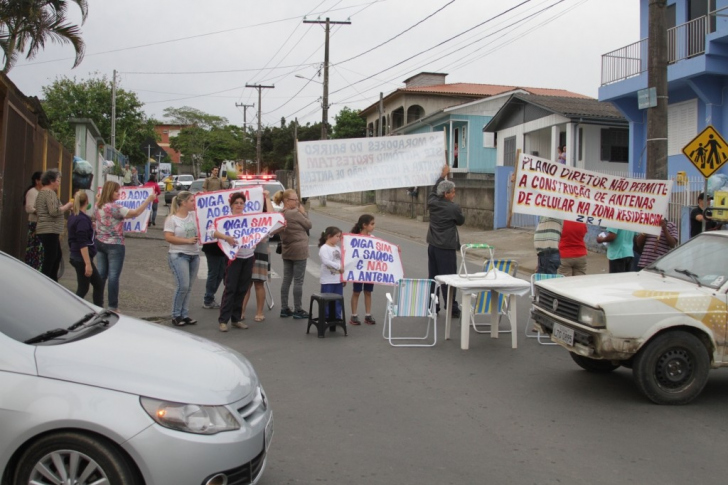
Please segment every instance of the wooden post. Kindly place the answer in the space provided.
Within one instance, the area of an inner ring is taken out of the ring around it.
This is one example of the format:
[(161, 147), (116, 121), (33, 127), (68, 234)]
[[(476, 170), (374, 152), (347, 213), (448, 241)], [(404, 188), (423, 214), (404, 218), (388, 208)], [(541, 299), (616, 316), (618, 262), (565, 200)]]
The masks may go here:
[(516, 163), (514, 172), (510, 175), (510, 183), (512, 190), (508, 202), (507, 228), (511, 228), (512, 211), (513, 201), (513, 196), (515, 192), (516, 173), (520, 159), (521, 149), (517, 149), (516, 154)]

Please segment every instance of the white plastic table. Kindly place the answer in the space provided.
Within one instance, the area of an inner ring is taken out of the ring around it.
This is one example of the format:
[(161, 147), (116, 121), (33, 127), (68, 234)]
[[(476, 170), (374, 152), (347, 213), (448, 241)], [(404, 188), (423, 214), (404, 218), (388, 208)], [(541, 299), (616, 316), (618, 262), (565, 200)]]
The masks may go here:
[(461, 349), (465, 350), (469, 349), (469, 336), (471, 305), (471, 294), (488, 290), (492, 291), (490, 310), (491, 320), (491, 338), (498, 338), (498, 298), (500, 293), (509, 296), (508, 307), (508, 314), (511, 324), (512, 348), (517, 348), (517, 333), (516, 329), (517, 317), (517, 308), (515, 297), (528, 294), (530, 290), (530, 282), (513, 277), (506, 273), (496, 269), (487, 273), (477, 273), (464, 277), (455, 274), (449, 275), (440, 275), (435, 277), (437, 283), (448, 285), (445, 338), (449, 340), (452, 321), (451, 312), (453, 298), (451, 288), (456, 288), (462, 291), (461, 318)]

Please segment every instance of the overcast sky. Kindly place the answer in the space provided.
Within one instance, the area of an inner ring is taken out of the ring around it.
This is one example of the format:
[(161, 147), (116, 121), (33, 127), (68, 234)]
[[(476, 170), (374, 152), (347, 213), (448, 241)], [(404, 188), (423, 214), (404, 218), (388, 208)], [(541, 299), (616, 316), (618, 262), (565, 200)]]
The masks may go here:
[[(362, 109), (377, 101), (380, 92), (387, 94), (403, 85), (405, 79), (421, 71), (448, 73), (447, 83), (462, 82), (565, 89), (595, 97), (601, 80), (601, 55), (639, 40), (639, 2), (635, 0), (175, 0), (88, 0), (90, 13), (82, 29), (87, 53), (81, 65), (72, 70), (74, 52), (71, 46), (48, 45), (33, 61), (20, 60), (9, 76), (26, 95), (42, 96), (41, 87), (62, 76), (84, 79), (95, 73), (111, 77), (114, 69), (118, 71), (121, 88), (138, 93), (147, 114), (162, 120), (164, 108), (188, 106), (226, 118), (231, 124), (243, 125), (243, 109), (235, 104), (256, 104), (247, 110), (247, 121), (257, 123), (257, 90), (244, 87), (248, 84), (274, 85), (275, 89), (262, 89), (262, 124), (277, 125), (282, 117), (304, 124), (321, 121), (322, 76), (317, 76), (324, 60), (324, 26), (303, 23), (304, 16), (311, 20), (351, 21), (350, 25), (331, 26), (329, 122), (342, 107)], [(79, 22), (78, 8), (70, 1), (71, 20)], [(309, 82), (295, 75), (314, 79)]]

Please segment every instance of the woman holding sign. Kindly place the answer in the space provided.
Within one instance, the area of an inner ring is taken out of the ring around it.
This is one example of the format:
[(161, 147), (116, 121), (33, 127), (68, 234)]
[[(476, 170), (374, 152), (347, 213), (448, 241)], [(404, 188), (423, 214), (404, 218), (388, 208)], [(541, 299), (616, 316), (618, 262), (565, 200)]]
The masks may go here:
[(176, 326), (193, 325), (198, 322), (189, 317), (189, 302), (192, 286), (196, 278), (200, 262), (197, 225), (195, 215), (195, 202), (194, 195), (187, 191), (183, 191), (173, 198), (169, 217), (165, 219), (164, 230), (165, 240), (170, 244), (168, 258), (169, 265), (176, 280), (177, 286), (173, 300), (172, 313), (172, 323)]
[[(273, 202), (277, 204), (284, 204), (283, 214), (286, 221), (286, 228), (281, 233), (282, 255), (284, 266), (284, 274), (281, 289), (281, 308), (280, 317), (285, 318), (291, 316), (295, 319), (307, 319), (310, 315), (302, 308), (302, 291), (304, 278), (306, 271), (306, 265), (309, 254), (309, 238), (308, 231), (312, 228), (312, 224), (307, 215), (304, 206), (300, 204), (298, 196), (295, 190), (289, 189), (275, 194)], [(293, 291), (294, 305), (293, 312), (288, 305), (289, 290), (292, 280), (294, 285)]]
[(129, 219), (139, 216), (155, 198), (153, 191), (136, 209), (130, 209), (118, 203), (120, 196), (120, 186), (117, 182), (107, 181), (104, 185), (96, 205), (97, 209), (95, 213), (97, 258), (97, 265), (100, 276), (105, 283), (108, 277), (108, 300), (109, 310), (118, 312), (119, 282), (125, 255), (123, 224), (124, 219)]
[[(232, 326), (241, 329), (249, 328), (243, 321), (242, 309), (243, 301), (251, 282), (253, 269), (255, 260), (254, 255), (255, 248), (247, 248), (240, 246), (234, 259), (226, 267), (224, 280), (225, 284), (218, 320), (220, 332), (228, 332), (228, 321), (231, 321)], [(246, 199), (242, 192), (236, 192), (230, 195), (230, 204), (232, 215), (240, 215), (244, 213)], [(237, 244), (236, 238), (212, 229), (214, 238), (226, 241), (231, 247)], [(264, 192), (266, 199), (268, 192)]]

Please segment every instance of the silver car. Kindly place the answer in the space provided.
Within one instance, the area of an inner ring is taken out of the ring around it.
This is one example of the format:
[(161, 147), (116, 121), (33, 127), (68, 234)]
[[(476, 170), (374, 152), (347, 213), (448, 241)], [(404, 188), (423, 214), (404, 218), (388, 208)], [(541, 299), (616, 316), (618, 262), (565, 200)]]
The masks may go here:
[(0, 481), (1, 485), (52, 484), (174, 485), (189, 484), (227, 485), (256, 483), (265, 469), (267, 452), (273, 432), (272, 411), (253, 367), (242, 355), (219, 344), (180, 331), (99, 309), (12, 257), (0, 252), (0, 404)]

